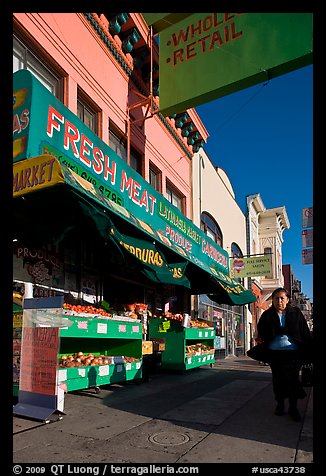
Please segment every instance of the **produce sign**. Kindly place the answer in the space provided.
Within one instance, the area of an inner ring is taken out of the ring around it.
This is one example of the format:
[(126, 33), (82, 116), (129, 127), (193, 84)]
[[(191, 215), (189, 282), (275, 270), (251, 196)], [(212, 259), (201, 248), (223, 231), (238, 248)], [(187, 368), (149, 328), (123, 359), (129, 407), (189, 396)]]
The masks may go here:
[(21, 351), (20, 378), (19, 387), (21, 391), (26, 391), (43, 394), (52, 395), (56, 395), (56, 373), (59, 344), (59, 327), (23, 327)]

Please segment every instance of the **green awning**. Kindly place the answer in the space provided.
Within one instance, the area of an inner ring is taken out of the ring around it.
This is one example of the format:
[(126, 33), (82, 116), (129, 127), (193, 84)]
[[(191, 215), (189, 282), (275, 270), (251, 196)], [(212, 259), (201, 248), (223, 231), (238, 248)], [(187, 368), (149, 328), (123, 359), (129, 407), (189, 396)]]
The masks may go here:
[(191, 284), (185, 275), (185, 271), (187, 266), (187, 261), (181, 262), (167, 262), (164, 256), (155, 245), (155, 243), (148, 240), (137, 238), (120, 233), (111, 220), (110, 231), (109, 237), (118, 247), (122, 253), (127, 255), (141, 264), (140, 270), (146, 277), (155, 282), (167, 284), (181, 285), (191, 289)]
[[(84, 215), (95, 224), (97, 230), (104, 241), (114, 242), (122, 254), (137, 263), (143, 275), (155, 282), (181, 285), (191, 290), (191, 294), (208, 294), (220, 304), (241, 305), (256, 301), (255, 295), (233, 279), (226, 275), (216, 268), (205, 263), (196, 256), (191, 255), (171, 240), (166, 245), (165, 237), (160, 234), (149, 224), (139, 219), (128, 210), (105, 197), (97, 188), (53, 157), (48, 154), (14, 163), (13, 186), (14, 197), (22, 197), (25, 201), (27, 196), (37, 194), (43, 190), (55, 190), (54, 197), (58, 196), (58, 202), (61, 187), (73, 193), (76, 203)], [(61, 236), (52, 237), (58, 242), (72, 226), (72, 218), (56, 211), (55, 202), (50, 212), (52, 222), (46, 231), (50, 236), (58, 222), (63, 223)], [(158, 262), (163, 264), (159, 266), (152, 262), (146, 264), (142, 258), (142, 253), (157, 257)], [(44, 170), (41, 181), (34, 181), (30, 188), (31, 177), (37, 173), (32, 170)], [(29, 220), (34, 220), (35, 226), (39, 226), (38, 217), (33, 216)], [(32, 172), (28, 176), (24, 171), (24, 167)], [(131, 248), (138, 249), (137, 253)], [(63, 209), (64, 205), (60, 196)]]

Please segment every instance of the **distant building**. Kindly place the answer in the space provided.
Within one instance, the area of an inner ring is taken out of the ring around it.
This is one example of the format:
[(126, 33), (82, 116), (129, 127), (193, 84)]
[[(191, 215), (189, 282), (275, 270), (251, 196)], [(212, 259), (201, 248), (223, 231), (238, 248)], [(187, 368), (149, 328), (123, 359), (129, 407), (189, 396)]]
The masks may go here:
[(257, 299), (256, 303), (251, 304), (252, 322), (252, 344), (256, 331), (257, 323), (262, 312), (270, 306), (271, 302), (271, 295), (274, 289), (284, 286), (284, 279), (282, 271), (282, 254), (283, 232), (291, 227), (288, 218), (285, 206), (267, 209), (264, 205), (259, 193), (247, 196), (247, 255), (252, 256), (261, 254), (262, 255), (270, 254), (272, 258), (272, 270), (270, 275), (251, 278), (251, 282), (252, 292), (256, 295)]
[(293, 271), (291, 264), (285, 264), (282, 266), (282, 270), (284, 278), (284, 286), (289, 292), (292, 304), (299, 307), (304, 315), (311, 330), (313, 327), (313, 304), (310, 300), (306, 295), (302, 293), (301, 288), (301, 281), (296, 278)]

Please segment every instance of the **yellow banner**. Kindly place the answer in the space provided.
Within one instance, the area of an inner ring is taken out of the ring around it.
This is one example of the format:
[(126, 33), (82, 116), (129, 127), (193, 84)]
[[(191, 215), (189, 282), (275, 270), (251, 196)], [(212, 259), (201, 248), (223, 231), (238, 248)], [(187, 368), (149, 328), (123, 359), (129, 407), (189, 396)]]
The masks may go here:
[(65, 181), (59, 161), (54, 157), (45, 153), (44, 155), (38, 156), (15, 163), (13, 167), (13, 196), (15, 197), (20, 196), (33, 191), (43, 189), (59, 183), (64, 183)]
[(251, 257), (243, 258), (230, 258), (230, 276), (234, 278), (239, 278), (261, 276), (266, 276), (272, 273), (272, 255), (262, 255), (260, 256)]
[(28, 89), (26, 88), (21, 88), (23, 89), (18, 90), (13, 93), (13, 110), (14, 110), (18, 108), (22, 105), (23, 105), (26, 99), (27, 93), (28, 93)]

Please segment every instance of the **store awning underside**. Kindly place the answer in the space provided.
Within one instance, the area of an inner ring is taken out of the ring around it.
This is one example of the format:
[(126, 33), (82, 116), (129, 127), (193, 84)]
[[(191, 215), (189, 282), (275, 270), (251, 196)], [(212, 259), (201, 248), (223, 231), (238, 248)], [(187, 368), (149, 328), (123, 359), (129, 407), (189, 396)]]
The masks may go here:
[[(73, 226), (74, 213), (67, 211), (68, 217), (65, 213), (64, 200), (73, 200), (85, 216), (94, 223), (101, 238), (106, 241), (110, 240), (116, 247), (120, 254), (134, 261), (145, 276), (154, 282), (180, 285), (189, 289), (192, 294), (208, 294), (211, 299), (221, 304), (241, 305), (256, 301), (255, 295), (244, 288), (241, 284), (218, 271), (211, 268), (194, 257), (188, 254), (170, 240), (168, 246), (163, 239), (149, 223), (145, 223), (132, 214), (125, 208), (106, 198), (97, 188), (53, 157), (43, 155), (43, 159), (48, 157), (53, 163), (53, 171), (51, 181), (40, 183), (35, 187), (30, 186), (30, 180), (24, 180), (19, 171), (23, 170), (24, 162), (30, 167), (33, 160), (38, 158), (33, 158), (14, 164), (13, 185), (14, 199), (25, 200), (33, 195), (36, 214), (38, 201), (42, 200), (44, 209), (45, 205), (44, 200), (49, 200), (47, 221), (51, 222), (51, 214), (55, 216), (56, 201), (62, 200), (60, 212), (53, 224), (45, 231), (53, 242), (62, 239), (67, 231)], [(41, 227), (42, 216), (34, 219), (35, 227)], [(55, 223), (60, 224), (60, 229), (56, 234), (54, 229)], [(152, 257), (151, 261), (144, 259), (145, 254)], [(69, 198), (63, 199), (64, 193), (68, 193)], [(158, 261), (161, 265), (157, 266)]]

